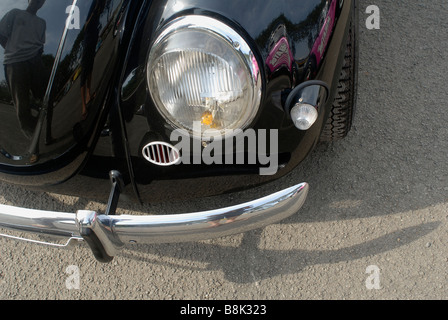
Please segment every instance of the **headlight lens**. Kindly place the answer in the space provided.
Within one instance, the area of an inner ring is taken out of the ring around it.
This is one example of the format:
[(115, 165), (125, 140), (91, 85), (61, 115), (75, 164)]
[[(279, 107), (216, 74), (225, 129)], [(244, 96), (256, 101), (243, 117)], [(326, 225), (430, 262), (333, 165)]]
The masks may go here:
[(219, 135), (225, 135), (227, 130), (242, 129), (248, 126), (256, 115), (260, 104), (261, 92), (261, 82), (259, 68), (253, 53), (249, 46), (237, 32), (225, 24), (213, 18), (201, 16), (186, 16), (175, 20), (168, 25), (157, 39), (154, 44), (149, 55), (147, 67), (147, 76), (150, 93), (157, 107), (164, 117), (176, 128), (186, 129), (193, 136), (208, 140), (212, 134), (215, 139), (217, 131), (204, 134), (205, 130), (211, 129), (218, 130)]

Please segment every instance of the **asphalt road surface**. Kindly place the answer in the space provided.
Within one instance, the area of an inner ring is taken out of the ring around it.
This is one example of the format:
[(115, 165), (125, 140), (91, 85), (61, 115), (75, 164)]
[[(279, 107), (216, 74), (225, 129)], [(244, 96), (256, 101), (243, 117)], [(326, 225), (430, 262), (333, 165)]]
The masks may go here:
[[(0, 299), (309, 299), (448, 299), (448, 259), (447, 245), (448, 237), (448, 134), (447, 89), (448, 65), (447, 56), (448, 4), (442, 1), (422, 1), (362, 0), (360, 4), (360, 31), (359, 95), (354, 127), (347, 139), (337, 143), (320, 145), (300, 167), (280, 180), (250, 191), (233, 195), (232, 201), (246, 201), (303, 181), (310, 182), (310, 194), (300, 213), (280, 223), (242, 235), (194, 243), (144, 246), (127, 249), (110, 264), (102, 264), (95, 261), (88, 248), (81, 245), (67, 251), (0, 239)], [(0, 202), (13, 205), (34, 205), (51, 210), (104, 209), (104, 204), (83, 199), (29, 191), (0, 184)], [(123, 203), (121, 210), (129, 211), (140, 210), (169, 212), (181, 208), (194, 211), (198, 206), (220, 207), (228, 197), (214, 197), (210, 199), (142, 208)], [(377, 5), (381, 11), (380, 30), (367, 30), (365, 22), (368, 16), (364, 10), (370, 5)]]

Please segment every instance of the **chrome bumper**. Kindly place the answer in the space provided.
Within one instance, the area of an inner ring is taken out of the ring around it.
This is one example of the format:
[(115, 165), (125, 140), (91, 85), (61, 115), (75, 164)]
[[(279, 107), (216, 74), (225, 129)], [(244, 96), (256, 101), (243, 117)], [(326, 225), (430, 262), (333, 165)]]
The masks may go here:
[(98, 260), (104, 262), (108, 262), (127, 244), (142, 244), (182, 242), (202, 240), (225, 236), (244, 232), (269, 225), (275, 223), (296, 213), (302, 207), (308, 192), (308, 186), (305, 182), (262, 198), (239, 205), (208, 211), (182, 214), (168, 215), (133, 216), (129, 215), (106, 215), (91, 211), (82, 210), (75, 213), (66, 213), (43, 211), (0, 205), (0, 227), (16, 231), (37, 233), (42, 235), (67, 239), (65, 244), (56, 244), (28, 239), (0, 233), (0, 236), (21, 240), (64, 247), (74, 240), (83, 240), (87, 242)]

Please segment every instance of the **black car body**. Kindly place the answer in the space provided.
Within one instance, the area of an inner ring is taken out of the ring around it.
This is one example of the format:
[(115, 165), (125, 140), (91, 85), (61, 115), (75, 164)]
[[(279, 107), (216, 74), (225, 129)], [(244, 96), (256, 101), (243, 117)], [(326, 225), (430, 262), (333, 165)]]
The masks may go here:
[[(0, 34), (5, 50), (5, 76), (0, 75), (0, 180), (42, 190), (110, 201), (106, 214), (80, 212), (73, 214), (46, 213), (2, 206), (0, 212), (0, 226), (21, 231), (30, 231), (88, 241), (98, 259), (108, 262), (117, 249), (128, 243), (193, 240), (240, 232), (271, 223), (298, 211), (309, 187), (303, 183), (257, 202), (208, 212), (177, 215), (170, 220), (151, 223), (116, 215), (115, 208), (120, 194), (145, 202), (214, 195), (244, 189), (281, 177), (299, 164), (319, 141), (342, 139), (350, 129), (356, 93), (356, 3), (352, 0), (217, 1), (209, 0), (35, 0), (40, 3), (33, 26), (45, 25), (45, 45), (35, 56), (41, 60), (18, 68), (24, 61), (15, 62), (13, 53), (19, 41), (5, 31), (13, 28), (14, 20), (0, 23)], [(308, 127), (299, 129), (294, 120), (299, 110), (312, 119)], [(14, 84), (15, 79), (28, 79), (29, 101), (23, 102), (19, 89), (26, 81)], [(0, 5), (0, 15), (6, 17), (13, 8), (8, 3)], [(60, 227), (61, 221), (68, 222), (69, 227)], [(210, 129), (213, 134), (205, 135), (203, 129)], [(24, 67), (29, 71), (26, 75), (20, 74)]]

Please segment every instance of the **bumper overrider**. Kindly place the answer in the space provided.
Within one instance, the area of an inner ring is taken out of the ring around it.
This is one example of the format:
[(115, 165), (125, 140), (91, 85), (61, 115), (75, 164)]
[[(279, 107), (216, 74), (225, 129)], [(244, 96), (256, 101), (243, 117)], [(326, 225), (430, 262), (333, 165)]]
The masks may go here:
[(70, 243), (78, 241), (85, 241), (90, 247), (96, 258), (102, 262), (110, 262), (117, 253), (128, 244), (147, 244), (185, 242), (203, 240), (241, 233), (275, 223), (298, 212), (306, 199), (309, 187), (307, 183), (302, 183), (256, 200), (238, 205), (214, 210), (181, 214), (165, 215), (115, 215), (103, 214), (93, 211), (81, 210), (75, 213), (65, 213), (28, 209), (4, 205), (0, 205), (0, 228), (27, 233), (37, 233), (44, 236), (67, 241), (60, 244), (41, 241), (5, 234), (0, 234), (3, 237), (60, 247), (67, 247)]

